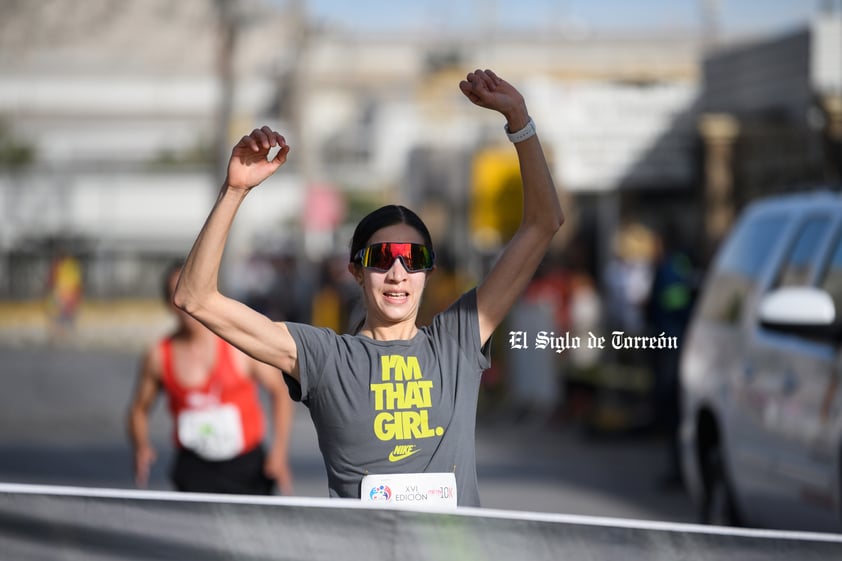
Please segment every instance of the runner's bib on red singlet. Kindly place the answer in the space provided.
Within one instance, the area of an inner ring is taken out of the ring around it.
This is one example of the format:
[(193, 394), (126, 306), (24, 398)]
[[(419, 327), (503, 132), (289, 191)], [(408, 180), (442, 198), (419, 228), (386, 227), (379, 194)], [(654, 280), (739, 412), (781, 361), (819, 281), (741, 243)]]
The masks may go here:
[(184, 447), (193, 451), (205, 460), (218, 461), (232, 459), (244, 451), (243, 430), (241, 418), (238, 408), (232, 404), (219, 404), (197, 409), (187, 409), (179, 412), (177, 422), (178, 438)]

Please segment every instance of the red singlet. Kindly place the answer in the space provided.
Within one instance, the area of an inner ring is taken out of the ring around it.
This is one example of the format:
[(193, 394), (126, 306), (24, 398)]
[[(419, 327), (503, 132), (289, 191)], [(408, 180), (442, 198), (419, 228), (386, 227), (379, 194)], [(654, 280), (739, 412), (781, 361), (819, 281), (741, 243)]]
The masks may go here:
[[(248, 452), (263, 441), (264, 433), (264, 421), (256, 383), (240, 371), (232, 356), (232, 349), (223, 339), (218, 339), (216, 362), (205, 384), (197, 387), (186, 388), (177, 382), (173, 365), (171, 340), (167, 338), (160, 342), (163, 365), (163, 384), (169, 399), (169, 409), (175, 421), (182, 412), (200, 410), (205, 408), (229, 404), (235, 406), (239, 413), (242, 430), (243, 447), (240, 453)], [(177, 427), (174, 431), (174, 438), (177, 445), (182, 448)]]

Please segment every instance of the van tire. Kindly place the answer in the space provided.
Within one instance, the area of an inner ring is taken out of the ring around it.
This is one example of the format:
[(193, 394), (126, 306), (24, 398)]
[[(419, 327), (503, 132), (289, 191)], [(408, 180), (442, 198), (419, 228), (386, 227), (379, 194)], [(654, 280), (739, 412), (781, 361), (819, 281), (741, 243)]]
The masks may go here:
[(704, 492), (700, 512), (700, 521), (705, 524), (725, 526), (740, 526), (740, 518), (737, 510), (733, 492), (726, 473), (722, 450), (718, 443), (712, 443), (703, 450), (700, 459), (704, 485)]

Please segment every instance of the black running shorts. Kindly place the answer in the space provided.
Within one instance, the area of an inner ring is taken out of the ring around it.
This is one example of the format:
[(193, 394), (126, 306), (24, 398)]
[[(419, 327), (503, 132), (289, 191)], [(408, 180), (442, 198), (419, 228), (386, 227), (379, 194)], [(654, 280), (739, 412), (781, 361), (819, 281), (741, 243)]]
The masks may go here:
[(189, 492), (265, 495), (273, 494), (275, 487), (275, 481), (264, 474), (263, 466), (266, 455), (264, 447), (261, 445), (248, 452), (229, 460), (217, 461), (205, 460), (192, 451), (181, 448), (177, 451), (171, 474), (171, 481), (178, 491)]

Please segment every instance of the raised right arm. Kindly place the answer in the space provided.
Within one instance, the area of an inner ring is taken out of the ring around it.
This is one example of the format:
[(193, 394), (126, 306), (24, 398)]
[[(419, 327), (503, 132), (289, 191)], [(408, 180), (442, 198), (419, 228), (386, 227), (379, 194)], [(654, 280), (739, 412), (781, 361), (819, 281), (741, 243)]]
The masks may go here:
[[(242, 303), (224, 295), (218, 289), (219, 270), (225, 245), (237, 210), (250, 190), (272, 175), (286, 160), (289, 148), (282, 136), (266, 126), (242, 138), (233, 148), (228, 167), (228, 174), (213, 208), (188, 255), (173, 297), (174, 304), (198, 320), (219, 336), (252, 357), (298, 378), (296, 346), (285, 324), (273, 321)], [(270, 161), (266, 159), (269, 149), (280, 145), (280, 152)]]

